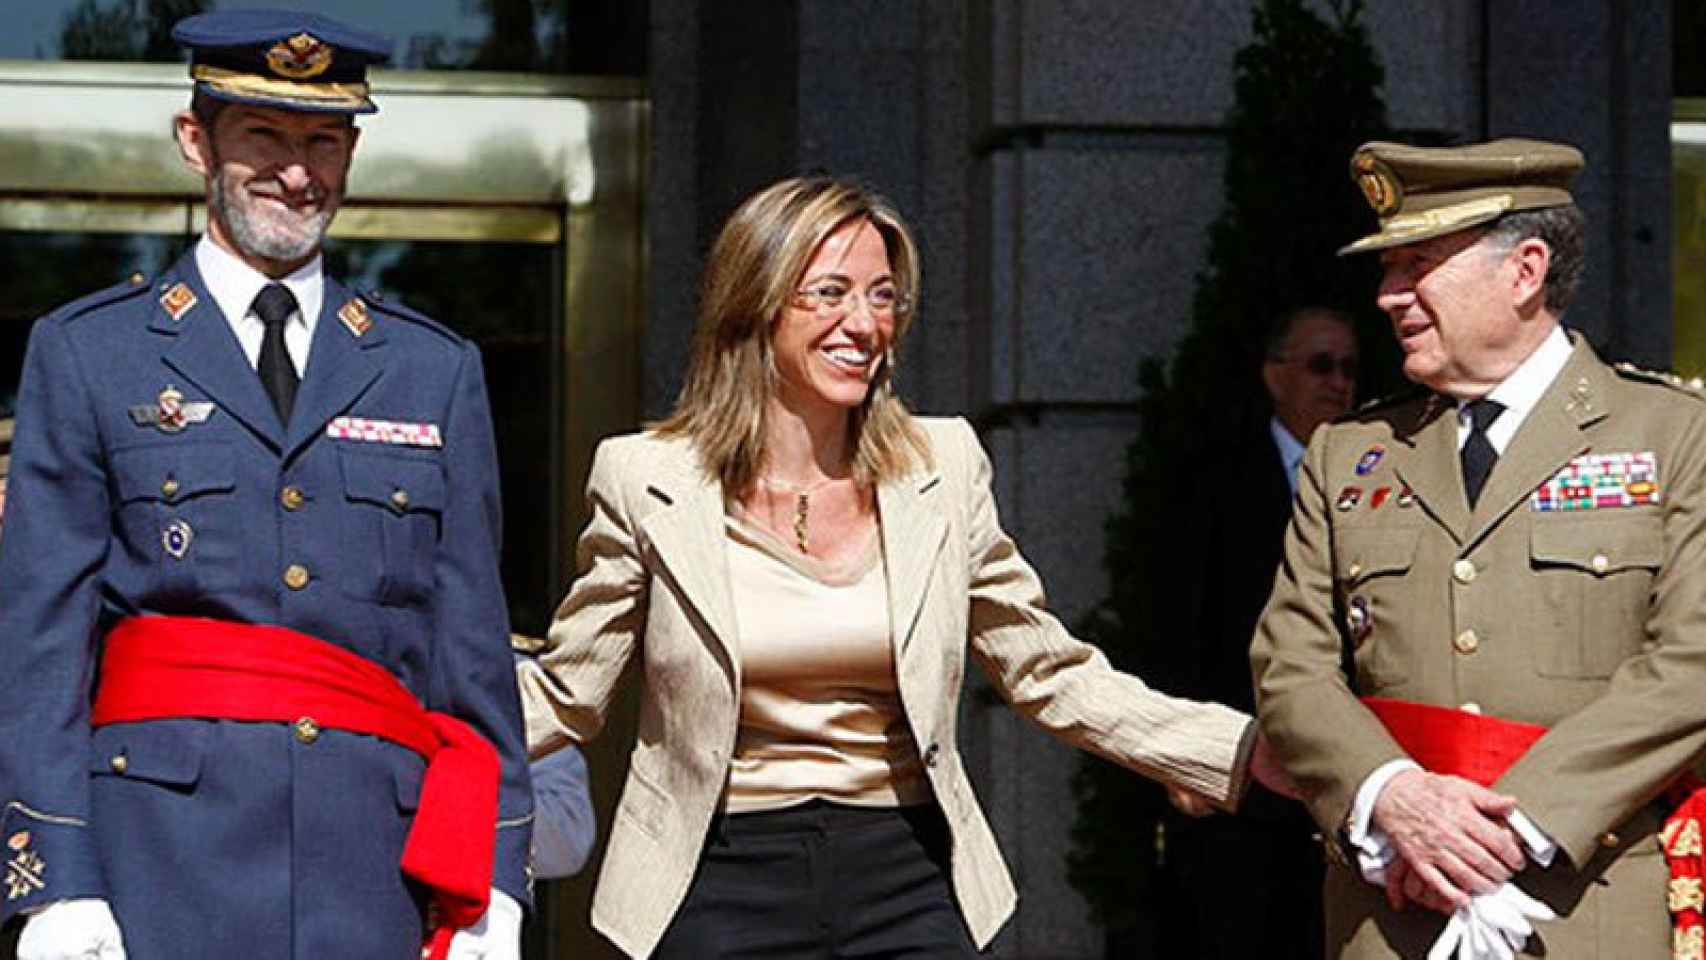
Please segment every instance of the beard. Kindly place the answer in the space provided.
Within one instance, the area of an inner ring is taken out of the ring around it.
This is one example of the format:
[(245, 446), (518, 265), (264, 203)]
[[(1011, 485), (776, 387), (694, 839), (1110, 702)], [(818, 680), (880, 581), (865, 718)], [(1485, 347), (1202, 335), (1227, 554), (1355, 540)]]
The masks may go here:
[(318, 205), (312, 212), (300, 213), (286, 206), (275, 205), (251, 194), (222, 166), (213, 179), (210, 200), (212, 209), (226, 227), (234, 244), (244, 253), (261, 259), (288, 262), (304, 260), (318, 249), (333, 218), (339, 198), (322, 188), (310, 187), (309, 199)]

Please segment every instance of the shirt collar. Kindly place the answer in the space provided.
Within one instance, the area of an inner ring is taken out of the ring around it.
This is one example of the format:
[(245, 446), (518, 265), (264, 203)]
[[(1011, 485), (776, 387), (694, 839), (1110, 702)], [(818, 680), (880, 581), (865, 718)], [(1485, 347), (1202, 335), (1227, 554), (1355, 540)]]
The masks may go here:
[[(1508, 440), (1568, 363), (1573, 349), (1569, 339), (1561, 326), (1555, 326), (1542, 343), (1503, 381), (1486, 394), (1486, 398), (1499, 402), (1505, 409), (1489, 430), (1495, 447), (1502, 451), (1502, 440)], [(1465, 435), (1470, 428), (1465, 401), (1459, 400), (1457, 410), (1460, 429)]]
[[(196, 265), (210, 294), (234, 329), (250, 315), (253, 301), (263, 287), (274, 281), (237, 257), (204, 234), (195, 248)], [(322, 257), (317, 253), (306, 264), (277, 281), (286, 286), (294, 296), (298, 305), (298, 318), (311, 335), (315, 327), (323, 300)]]
[(1306, 451), (1305, 445), (1295, 438), (1276, 416), (1270, 419), (1270, 432), (1280, 456), (1287, 480), (1295, 495), (1297, 488), (1297, 476), (1298, 468)]

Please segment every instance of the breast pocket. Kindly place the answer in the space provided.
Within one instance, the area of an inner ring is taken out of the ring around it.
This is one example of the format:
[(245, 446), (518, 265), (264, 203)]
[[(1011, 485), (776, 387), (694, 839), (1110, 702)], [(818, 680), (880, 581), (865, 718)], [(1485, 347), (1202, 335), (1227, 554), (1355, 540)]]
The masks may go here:
[(1419, 528), (1372, 528), (1368, 529), (1342, 529), (1337, 532), (1335, 547), (1335, 600), (1341, 629), (1351, 645), (1360, 692), (1371, 693), (1403, 683), (1410, 674), (1408, 658), (1400, 627), (1404, 622), (1407, 575), (1413, 567), (1420, 540)]
[(1530, 556), (1539, 602), (1543, 604), (1539, 627), (1545, 631), (1536, 644), (1538, 672), (1545, 676), (1588, 679), (1609, 677), (1623, 660), (1637, 651), (1644, 640), (1653, 578), (1662, 561), (1664, 542), (1661, 519), (1654, 513), (1632, 511), (1584, 516), (1557, 515), (1536, 518), (1530, 537)]
[(347, 517), (340, 524), (343, 547), (353, 575), (343, 579), (344, 589), (359, 597), (391, 605), (409, 605), (424, 602), (432, 593), (436, 552), (441, 532), (445, 487), (442, 469), (436, 458), (345, 450), (339, 452)]
[(235, 452), (224, 441), (185, 441), (177, 439), (115, 450), (111, 456), (116, 518), (115, 528), (125, 557), (144, 582), (136, 585), (140, 593), (215, 591), (236, 585), (240, 574), (240, 542), (235, 501)]

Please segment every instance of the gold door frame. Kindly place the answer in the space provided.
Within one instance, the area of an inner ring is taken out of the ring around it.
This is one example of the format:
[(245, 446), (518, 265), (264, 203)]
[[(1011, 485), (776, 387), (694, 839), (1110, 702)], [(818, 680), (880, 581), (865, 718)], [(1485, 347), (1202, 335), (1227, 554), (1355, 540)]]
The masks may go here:
[[(572, 574), (572, 540), (585, 520), (580, 491), (598, 438), (634, 427), (639, 417), (640, 338), (645, 306), (644, 180), (648, 110), (642, 83), (627, 79), (468, 72), (376, 71), (370, 76), (381, 113), (360, 119), (361, 143), (346, 202), (331, 235), (351, 239), (530, 243), (563, 246), (561, 348), (552, 359), (552, 422), (558, 424), (549, 457), (552, 494), (550, 582), (561, 589)], [(190, 85), (182, 65), (0, 60), (0, 230), (195, 235), (205, 224), (201, 181), (184, 168), (170, 139), (171, 117), (188, 103)]]

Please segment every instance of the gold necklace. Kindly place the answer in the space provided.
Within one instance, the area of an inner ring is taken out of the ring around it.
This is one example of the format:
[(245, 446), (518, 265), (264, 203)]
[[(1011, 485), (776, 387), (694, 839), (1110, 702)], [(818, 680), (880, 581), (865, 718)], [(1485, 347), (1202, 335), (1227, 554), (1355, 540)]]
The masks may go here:
[(790, 494), (795, 497), (794, 521), (793, 526), (797, 546), (802, 553), (809, 553), (809, 520), (810, 496), (830, 484), (847, 478), (834, 477), (826, 478), (804, 488), (759, 476), (759, 483), (771, 492)]

